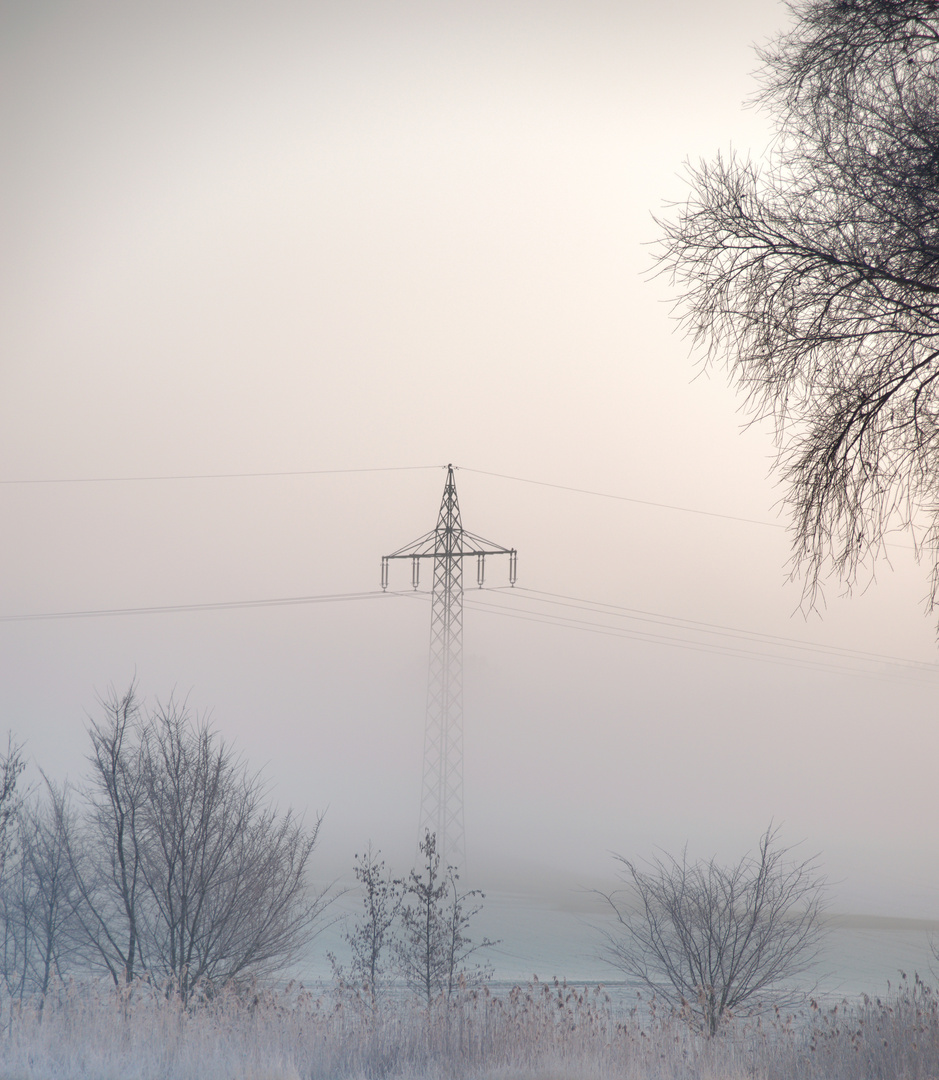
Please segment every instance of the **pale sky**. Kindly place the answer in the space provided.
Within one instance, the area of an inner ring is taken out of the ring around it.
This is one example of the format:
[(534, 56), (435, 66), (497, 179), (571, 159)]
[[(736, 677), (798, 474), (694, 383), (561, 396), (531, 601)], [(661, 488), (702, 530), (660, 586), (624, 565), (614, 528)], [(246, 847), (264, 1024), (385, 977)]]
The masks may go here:
[[(610, 851), (641, 857), (659, 848), (738, 857), (774, 819), (786, 841), (820, 853), (842, 910), (939, 917), (936, 673), (856, 657), (858, 651), (933, 666), (936, 622), (923, 608), (929, 577), (900, 537), (869, 588), (843, 600), (832, 583), (822, 617), (802, 618), (772, 475), (772, 432), (748, 421), (721, 372), (702, 376), (669, 311), (667, 282), (648, 279), (656, 213), (683, 196), (682, 161), (727, 151), (761, 154), (770, 136), (766, 117), (743, 104), (753, 90), (754, 45), (785, 26), (786, 8), (772, 0), (414, 2), (78, 4), (0, 2), (0, 503), (1, 507), (0, 718), (56, 779), (79, 778), (96, 695), (135, 677), (147, 696), (188, 695), (267, 777), (279, 802), (326, 812), (321, 865), (346, 869), (369, 838), (402, 868), (411, 857), (417, 827), (429, 616), (427, 599), (389, 598), (281, 607), (26, 621), (9, 616), (364, 592), (378, 587), (381, 556), (434, 527), (448, 461), (455, 463), (465, 528), (519, 550), (519, 587), (729, 628), (734, 638), (626, 621), (639, 638), (600, 635), (596, 613), (564, 608), (589, 627), (552, 627), (530, 592), (468, 598), (466, 621), (465, 791), (468, 858), (478, 881), (551, 873), (589, 882), (611, 874)], [(224, 479), (45, 483), (51, 481), (354, 469), (387, 471)], [(816, 643), (842, 654), (759, 644), (758, 634)], [(492, 473), (624, 497), (618, 500), (499, 478)], [(762, 652), (778, 663), (715, 652), (713, 646)], [(649, 637), (656, 632), (707, 647), (676, 647)], [(501, 585), (507, 570), (493, 559), (488, 580)]]

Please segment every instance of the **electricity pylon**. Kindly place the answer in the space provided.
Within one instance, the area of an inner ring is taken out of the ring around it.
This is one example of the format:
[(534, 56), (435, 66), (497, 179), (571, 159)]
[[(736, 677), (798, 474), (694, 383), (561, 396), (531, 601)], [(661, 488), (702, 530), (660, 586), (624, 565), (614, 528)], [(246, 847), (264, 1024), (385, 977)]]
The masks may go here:
[(517, 551), (496, 544), (463, 530), (452, 464), (447, 466), (446, 484), (435, 529), (382, 559), (381, 589), (388, 587), (389, 564), (392, 559), (411, 559), (411, 586), (418, 589), (421, 559), (433, 559), (434, 569), (420, 823), (420, 837), (426, 830), (436, 834), (436, 844), (443, 863), (464, 866), (465, 850), (463, 795), (463, 655), (462, 639), (463, 589), (463, 558), (477, 556), (477, 586), (483, 587), (486, 555), (509, 555), (509, 584), (516, 584)]

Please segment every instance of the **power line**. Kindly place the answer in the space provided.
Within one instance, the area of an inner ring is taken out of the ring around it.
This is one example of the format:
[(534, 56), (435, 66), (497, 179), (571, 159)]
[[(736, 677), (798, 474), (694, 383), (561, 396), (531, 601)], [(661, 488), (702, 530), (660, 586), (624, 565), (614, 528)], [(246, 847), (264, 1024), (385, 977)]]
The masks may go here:
[(776, 523), (717, 512), (703, 510), (616, 494), (499, 473), (465, 467), (459, 467), (461, 471), (523, 483), (602, 498), (711, 517), (727, 520), (781, 529), (785, 529), (784, 525)]
[(932, 663), (924, 661), (912, 661), (905, 658), (886, 654), (881, 654), (818, 642), (742, 629), (724, 624), (717, 624), (596, 601), (517, 586), (517, 591), (547, 598), (541, 602), (609, 614), (699, 632), (708, 632), (796, 649), (830, 653), (836, 656), (860, 660), (918, 666), (927, 671), (939, 673), (939, 667)]
[[(432, 470), (445, 469), (446, 465), (417, 465), (413, 466), (401, 466), (249, 472), (65, 478), (0, 479), (0, 486), (14, 486), (189, 481), (233, 479), (252, 479)], [(785, 530), (786, 526), (779, 523), (640, 498), (467, 467), (454, 466), (460, 471), (599, 498), (731, 521)], [(888, 547), (907, 550), (916, 550), (914, 546), (888, 542)]]
[[(784, 530), (787, 526), (778, 522), (771, 522), (718, 512), (703, 510), (674, 504), (641, 499), (623, 495), (566, 485), (466, 467), (459, 467), (463, 471), (506, 480), (601, 498), (702, 516)], [(916, 550), (916, 546), (884, 541), (885, 546), (897, 549)]]
[(289, 470), (260, 472), (243, 472), (161, 475), (92, 477), (32, 479), (8, 479), (0, 480), (0, 485), (87, 484), (207, 480), (224, 479), (261, 478), (389, 472), (394, 471), (415, 471), (446, 468), (438, 465), (348, 468), (338, 469)]
[(157, 605), (104, 609), (93, 609), (0, 616), (0, 622), (38, 621), (45, 620), (161, 614), (207, 611), (244, 609), (329, 603), (380, 598), (384, 596), (394, 596), (407, 595), (400, 592), (375, 590), (366, 592), (316, 595), (175, 605)]
[(745, 648), (705, 637), (693, 638), (665, 634), (603, 623), (595, 620), (581, 619), (523, 608), (515, 608), (476, 600), (478, 594), (473, 592), (473, 599), (467, 598), (468, 605), (508, 617), (613, 637), (647, 642), (658, 645), (743, 659), (824, 672), (832, 674), (896, 679), (935, 674), (939, 672), (925, 666), (918, 666), (900, 660), (901, 670), (897, 670), (897, 661), (878, 661), (891, 666), (891, 670), (873, 670), (868, 666), (872, 661), (859, 659), (859, 664), (837, 663), (838, 658), (815, 660), (808, 655), (791, 655), (777, 650), (765, 651)]
[[(939, 673), (939, 668), (927, 661), (913, 661), (906, 658), (765, 633), (722, 624), (716, 624), (603, 602), (519, 586), (503, 587), (475, 589), (467, 595), (467, 599), (487, 594), (510, 596), (529, 594), (535, 602), (563, 606), (597, 614), (649, 622), (677, 629), (749, 639), (761, 643), (808, 651), (829, 653), (835, 656), (859, 661), (901, 664)], [(72, 618), (175, 613), (304, 605), (380, 598), (384, 596), (426, 597), (431, 594), (425, 590), (382, 590), (170, 605), (151, 605), (103, 609), (86, 609), (0, 616), (2, 622), (47, 620)], [(498, 605), (486, 604), (491, 610), (498, 610)]]
[(716, 642), (700, 641), (609, 626), (604, 624), (524, 611), (514, 611), (506, 607), (500, 609), (498, 605), (476, 604), (470, 601), (469, 606), (525, 621), (557, 626), (613, 637), (642, 641), (674, 648), (725, 656), (736, 659), (755, 660), (773, 664), (827, 672), (840, 675), (865, 673), (881, 677), (881, 673), (863, 672), (859, 669), (816, 662), (803, 658), (792, 658), (777, 654), (759, 653), (751, 650), (737, 649)]
[[(939, 667), (926, 662), (747, 630), (741, 628), (698, 621), (519, 586), (514, 587), (474, 589), (465, 595), (465, 602), (479, 610), (541, 624), (697, 651), (845, 675), (863, 674), (878, 677), (907, 678), (914, 675), (939, 675)], [(371, 591), (184, 604), (77, 610), (0, 616), (0, 623), (258, 609), (379, 599), (387, 596), (429, 599), (428, 590)], [(522, 606), (520, 596), (537, 604), (567, 607), (601, 618), (581, 618)], [(604, 622), (602, 618), (647, 622), (677, 634), (660, 633)], [(731, 643), (737, 639), (765, 646), (771, 652), (749, 649)], [(869, 664), (886, 665), (894, 670), (877, 672), (870, 669)], [(494, 603), (487, 594), (497, 596), (509, 603)], [(812, 652), (828, 659), (812, 660)], [(695, 637), (679, 637), (681, 633), (699, 635)]]
[[(413, 466), (268, 471), (264, 472), (242, 472), (60, 478), (8, 479), (0, 480), (0, 486), (131, 483), (138, 482), (160, 482), (233, 479), (248, 479), (389, 472), (394, 471), (420, 471), (447, 468), (442, 465), (419, 465)], [(783, 529), (784, 525), (744, 517), (649, 500), (478, 469), (456, 466), (458, 470), (470, 473), (618, 501), (768, 527)]]
[[(663, 629), (672, 627), (677, 634), (658, 633), (588, 618), (581, 618), (525, 606), (517, 601), (520, 595), (537, 591), (518, 587), (474, 590), (465, 595), (467, 605), (493, 614), (551, 626), (694, 651), (842, 675), (863, 675), (876, 678), (901, 679), (939, 675), (939, 667), (924, 662), (802, 641), (734, 628), (719, 629), (715, 624), (695, 623), (691, 620), (675, 620), (661, 624)], [(614, 618), (616, 612), (597, 610), (601, 605), (591, 601), (581, 600), (585, 613)], [(764, 650), (750, 649), (734, 643), (734, 638), (751, 638), (754, 645), (764, 645)], [(495, 603), (485, 594), (497, 594), (509, 603)], [(669, 616), (657, 616), (641, 621), (670, 620)], [(405, 592), (401, 595), (424, 598), (426, 594)], [(882, 665), (890, 670), (873, 670), (871, 664)], [(698, 637), (677, 636), (683, 631)], [(533, 597), (535, 603), (549, 603)], [(821, 659), (813, 659), (811, 653), (817, 653)]]

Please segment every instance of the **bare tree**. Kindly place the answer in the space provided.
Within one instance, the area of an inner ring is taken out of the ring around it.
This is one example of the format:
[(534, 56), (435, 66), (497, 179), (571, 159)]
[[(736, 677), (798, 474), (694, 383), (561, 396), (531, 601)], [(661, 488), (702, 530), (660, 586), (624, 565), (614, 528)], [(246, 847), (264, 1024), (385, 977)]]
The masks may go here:
[(22, 746), (14, 742), (12, 734), (8, 734), (7, 749), (5, 754), (0, 754), (0, 878), (2, 878), (6, 858), (11, 852), (13, 845), (13, 834), (18, 811), (21, 801), (18, 790), (19, 779), (25, 767), (25, 761), (22, 754)]
[(805, 602), (815, 603), (821, 579), (831, 568), (850, 588), (862, 566), (879, 552), (887, 528), (928, 523), (934, 555), (933, 606), (939, 598), (939, 157), (939, 11), (933, 0), (796, 0), (791, 30), (762, 52), (762, 101), (776, 124), (776, 140), (763, 163), (718, 158), (690, 169), (690, 197), (665, 223), (660, 264), (679, 287), (678, 307), (687, 329), (711, 359), (722, 359), (757, 414), (775, 418), (781, 471), (793, 516), (793, 572), (805, 571)]
[(144, 966), (140, 953), (141, 885), (141, 857), (139, 823), (146, 796), (142, 775), (139, 733), (141, 714), (135, 682), (121, 695), (112, 688), (99, 702), (105, 717), (89, 722), (91, 776), (86, 789), (88, 813), (81, 830), (69, 828), (63, 822), (63, 834), (72, 870), (82, 901), (78, 916), (91, 951), (116, 983), (130, 983)]
[(291, 810), (281, 813), (269, 802), (262, 775), (252, 772), (203, 719), (192, 718), (186, 705), (171, 701), (148, 712), (139, 705), (133, 684), (123, 696), (112, 692), (102, 701), (104, 720), (90, 722), (92, 776), (85, 790), (88, 812), (78, 827), (64, 822), (62, 832), (79, 899), (77, 916), (92, 958), (109, 972), (116, 984), (144, 975), (171, 984), (184, 999), (247, 976), (266, 976), (294, 961), (315, 933), (327, 896), (308, 890), (307, 873), (320, 822), (309, 828)]
[(66, 830), (71, 817), (67, 790), (56, 789), (44, 775), (45, 787), (16, 800), (15, 816), (8, 820), (7, 855), (0, 881), (0, 931), (3, 937), (0, 952), (0, 978), (7, 996), (21, 1001), (35, 993), (44, 998), (54, 977), (63, 975), (68, 965), (79, 953), (76, 910), (80, 898), (71, 868), (66, 839)]
[(11, 733), (8, 737), (6, 754), (0, 756), (0, 918), (2, 922), (2, 951), (0, 955), (0, 974), (5, 992), (12, 998), (22, 999), (29, 989), (30, 962), (32, 957), (30, 930), (34, 900), (28, 861), (23, 856), (21, 840), (21, 818), (23, 798), (18, 788), (19, 779), (25, 767), (21, 746), (15, 743)]
[(16, 888), (11, 898), (22, 948), (21, 958), (23, 965), (20, 992), (35, 992), (44, 1000), (54, 978), (61, 978), (82, 952), (77, 915), (81, 899), (69, 858), (67, 835), (72, 816), (67, 791), (56, 790), (47, 780), (45, 796), (32, 798), (21, 807), (18, 820), (20, 839)]
[(680, 860), (666, 856), (643, 866), (617, 855), (625, 880), (635, 893), (631, 907), (620, 894), (602, 894), (615, 915), (620, 929), (607, 934), (605, 955), (608, 962), (653, 990), (676, 1008), (689, 1010), (709, 1037), (715, 1034), (728, 1013), (760, 1011), (770, 1000), (778, 1004), (792, 993), (791, 980), (810, 969), (817, 958), (824, 931), (821, 919), (825, 887), (814, 859), (790, 861), (790, 850), (777, 845), (777, 831), (770, 827), (761, 839), (757, 856), (746, 856), (733, 866), (722, 866), (715, 861), (689, 862), (685, 851)]
[(478, 985), (487, 981), (492, 977), (492, 966), (477, 963), (469, 964), (470, 958), (480, 950), (493, 947), (500, 942), (484, 938), (478, 942), (472, 941), (468, 935), (470, 925), (475, 916), (482, 911), (482, 902), (486, 895), (479, 889), (461, 891), (459, 884), (459, 874), (453, 866), (448, 866), (446, 876), (448, 885), (444, 918), (444, 943), (445, 953), (444, 970), (446, 977), (445, 993), (448, 999), (459, 985)]
[(151, 973), (173, 979), (185, 999), (199, 986), (224, 985), (243, 975), (267, 975), (295, 958), (313, 935), (326, 896), (308, 894), (305, 876), (321, 822), (307, 830), (291, 810), (281, 815), (268, 804), (262, 776), (250, 773), (233, 751), (202, 719), (193, 720), (185, 706), (172, 702), (153, 711), (142, 733), (140, 764), (146, 806), (137, 827), (147, 900), (145, 931)]
[(379, 851), (374, 851), (370, 843), (364, 854), (355, 856), (355, 876), (362, 890), (363, 915), (344, 936), (352, 954), (350, 974), (353, 982), (367, 988), (374, 998), (387, 971), (385, 957), (394, 942), (394, 928), (400, 912), (403, 896), (403, 882), (387, 871)]
[(467, 910), (467, 902), (484, 896), (479, 890), (459, 891), (459, 875), (455, 867), (449, 865), (442, 871), (434, 833), (427, 832), (419, 847), (424, 860), (421, 871), (411, 870), (406, 888), (406, 898), (401, 914), (403, 932), (398, 944), (399, 966), (407, 985), (430, 1005), (440, 994), (448, 998), (461, 981), (482, 981), (489, 976), (489, 970), (477, 965), (471, 968), (466, 965), (472, 955), (498, 943), (485, 939), (475, 944), (468, 936), (469, 923), (482, 907), (477, 904)]
[(406, 887), (407, 901), (402, 910), (403, 935), (398, 944), (399, 967), (408, 987), (424, 998), (428, 1007), (444, 986), (445, 938), (441, 913), (447, 891), (447, 880), (441, 877), (439, 855), (436, 850), (435, 834), (428, 832), (419, 847), (424, 860), (422, 871), (411, 869)]
[(2, 922), (2, 952), (0, 956), (0, 973), (5, 994), (10, 998), (21, 1002), (33, 990), (30, 979), (33, 956), (31, 932), (36, 904), (28, 861), (22, 857), (22, 852), (17, 852), (7, 858), (0, 888), (0, 918)]

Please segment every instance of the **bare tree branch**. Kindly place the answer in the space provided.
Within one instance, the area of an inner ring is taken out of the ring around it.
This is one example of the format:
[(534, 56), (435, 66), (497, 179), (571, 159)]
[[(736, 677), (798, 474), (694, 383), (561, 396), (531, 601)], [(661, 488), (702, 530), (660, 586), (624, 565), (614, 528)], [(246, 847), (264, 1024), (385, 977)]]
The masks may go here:
[(773, 149), (760, 165), (732, 157), (689, 167), (690, 196), (671, 219), (664, 220), (659, 262), (678, 288), (677, 308), (688, 331), (710, 359), (723, 361), (757, 416), (771, 416), (776, 424), (779, 458), (793, 530), (793, 573), (805, 573), (805, 603), (816, 604), (822, 578), (832, 570), (851, 588), (860, 569), (880, 553), (887, 529), (929, 522), (934, 555), (933, 605), (939, 596), (939, 388), (939, 8), (930, 0), (803, 0), (793, 5), (794, 27), (762, 53), (762, 103), (775, 119), (777, 137)]

